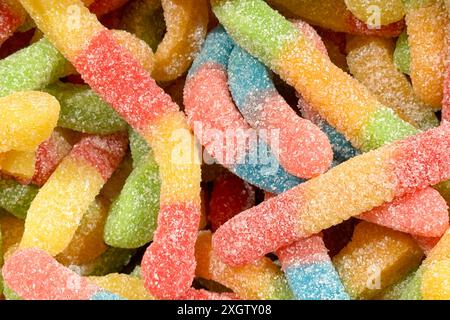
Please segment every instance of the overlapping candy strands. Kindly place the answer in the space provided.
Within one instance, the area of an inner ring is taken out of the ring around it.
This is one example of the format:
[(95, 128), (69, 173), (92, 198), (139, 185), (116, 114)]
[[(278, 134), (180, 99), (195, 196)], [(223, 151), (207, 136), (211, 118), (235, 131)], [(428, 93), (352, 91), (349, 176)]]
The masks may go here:
[(159, 209), (160, 187), (159, 170), (152, 151), (144, 140), (135, 132), (130, 129), (130, 146), (133, 157), (133, 170), (127, 178), (118, 197), (113, 203), (109, 212), (107, 221), (105, 226), (104, 235), (105, 242), (111, 246), (123, 248), (137, 248), (151, 241), (157, 226), (157, 218)]
[(265, 66), (258, 61), (237, 45), (231, 53), (228, 65), (229, 85), (234, 101), (245, 119), (255, 130), (262, 129), (279, 131), (277, 141), (270, 141), (270, 137), (266, 138), (272, 150), (278, 150), (277, 156), (280, 163), (287, 172), (299, 177), (310, 178), (327, 170), (333, 157), (331, 147), (326, 135), (315, 125), (309, 121), (298, 117), (292, 109), (278, 93)]
[(239, 267), (230, 267), (221, 262), (212, 250), (211, 243), (212, 234), (208, 231), (202, 231), (199, 234), (196, 246), (196, 258), (198, 262), (197, 266), (196, 275), (201, 278), (213, 280), (229, 288), (242, 299), (292, 299), (292, 293), (282, 272), (269, 258), (264, 257), (251, 264)]
[(97, 286), (61, 265), (50, 255), (44, 251), (36, 248), (20, 249), (7, 259), (2, 269), (3, 277), (9, 288), (13, 290), (20, 298), (28, 300), (117, 300), (122, 298)]
[(360, 214), (395, 198), (427, 187), (449, 178), (450, 172), (446, 158), (450, 151), (448, 137), (450, 127), (444, 124), (439, 127), (356, 157), (332, 169), (326, 173), (240, 214), (229, 221), (216, 231), (213, 239), (214, 249), (220, 258), (225, 262), (232, 265), (244, 264), (301, 238), (307, 237), (353, 216)]
[(344, 0), (304, 0), (300, 1), (292, 0), (269, 0), (268, 3), (285, 15), (296, 18), (300, 18), (311, 24), (338, 32), (343, 32), (353, 34), (361, 34), (378, 36), (395, 37), (399, 35), (403, 29), (404, 25), (403, 19), (388, 25), (374, 26), (369, 26), (365, 23), (354, 16), (347, 8)]
[[(174, 298), (183, 294), (191, 284), (195, 270), (194, 249), (200, 214), (200, 163), (193, 139), (183, 115), (178, 108), (131, 55), (116, 43), (113, 37), (79, 1), (25, 1), (21, 2), (29, 12), (39, 27), (56, 47), (72, 62), (88, 84), (145, 138), (153, 150), (159, 167), (162, 184), (158, 225), (153, 242), (147, 250), (142, 263), (144, 279), (147, 287), (154, 296), (161, 298)], [(67, 11), (68, 7), (79, 9), (77, 15), (72, 15)], [(67, 23), (61, 24), (61, 19)]]
[[(280, 137), (288, 140), (284, 143), (294, 146), (293, 150), (281, 150), (290, 155), (295, 154), (294, 150), (302, 150), (309, 147), (316, 153), (309, 162), (303, 158), (293, 157), (296, 161), (305, 162), (306, 168), (321, 158), (326, 159), (325, 155), (329, 146), (324, 134), (317, 134), (317, 127), (294, 121), (298, 117), (286, 102), (280, 97), (273, 84), (265, 66), (245, 52), (242, 48), (235, 46), (228, 61), (229, 86), (237, 105), (248, 122), (253, 125), (275, 124), (274, 128), (285, 128), (286, 125), (293, 130), (281, 130)], [(349, 299), (331, 262), (321, 236), (313, 236), (313, 237), (301, 240), (281, 250), (277, 253), (286, 275), (289, 284), (297, 299)], [(316, 32), (306, 24), (297, 21), (296, 25), (310, 37), (322, 51), (326, 53), (326, 49)], [(318, 168), (318, 173), (326, 171), (330, 163), (331, 157), (327, 161), (323, 162), (323, 166)], [(277, 116), (280, 112), (288, 115), (289, 120)], [(312, 290), (304, 291), (307, 286)], [(327, 145), (321, 146), (322, 140)], [(320, 153), (319, 149), (323, 149), (324, 153)], [(306, 153), (306, 158), (312, 155)], [(301, 137), (297, 141), (295, 137)], [(298, 142), (293, 144), (292, 140)], [(274, 104), (274, 100), (279, 102)]]
[(0, 4), (0, 46), (6, 40), (25, 22), (26, 16), (26, 12), (21, 6), (18, 0), (3, 0)]
[(406, 3), (406, 18), (408, 39), (411, 55), (411, 78), (414, 91), (417, 97), (429, 106), (436, 108), (440, 108), (443, 98), (443, 88), (445, 68), (445, 57), (446, 53), (445, 46), (446, 30), (449, 20), (444, 4), (443, 0), (432, 0), (422, 1), (408, 0)]
[(425, 130), (436, 126), (440, 123), (432, 110), (426, 105), (416, 98), (412, 87), (408, 79), (403, 74), (398, 71), (393, 63), (393, 56), (394, 44), (391, 39), (370, 37), (355, 37), (348, 41), (347, 46), (348, 53), (347, 58), (349, 69), (352, 75), (376, 95), (380, 102), (387, 106), (392, 108), (401, 118), (419, 129)]
[(303, 300), (347, 300), (349, 297), (345, 290), (328, 254), (328, 251), (325, 246), (321, 235), (316, 235), (308, 238), (297, 241), (287, 247), (279, 249), (276, 253), (279, 258), (291, 288), (295, 295), (296, 299)]
[(142, 0), (130, 5), (123, 18), (122, 25), (128, 30), (135, 33), (141, 38), (146, 40), (149, 45), (155, 46), (162, 28), (157, 22), (154, 16), (157, 17), (160, 7), (162, 7), (167, 32), (155, 49), (155, 67), (151, 75), (155, 80), (165, 82), (173, 80), (179, 77), (187, 71), (192, 62), (195, 55), (200, 49), (203, 41), (206, 35), (208, 22), (208, 5), (206, 0), (165, 0), (161, 1), (155, 0)]
[(369, 1), (359, 0), (344, 0), (347, 7), (357, 18), (366, 23), (371, 27), (375, 28), (402, 20), (405, 14), (405, 12), (402, 0), (373, 0)]
[(333, 258), (333, 262), (345, 286), (347, 291), (353, 299), (368, 299), (372, 298), (378, 294), (384, 289), (400, 280), (410, 272), (416, 269), (420, 264), (423, 254), (421, 250), (411, 237), (402, 233), (366, 222), (361, 222), (356, 227), (351, 241), (338, 255)]
[[(319, 51), (308, 43), (307, 39), (294, 29), (291, 24), (261, 1), (219, 1), (213, 8), (221, 21), (225, 21), (225, 25), (236, 38), (238, 42), (277, 72), (289, 83), (295, 86), (310, 105), (315, 107), (323, 117), (339, 131), (345, 134), (355, 147), (360, 148), (364, 151), (375, 148), (385, 143), (416, 133), (416, 129), (400, 119), (389, 109), (380, 104), (375, 98), (365, 87), (337, 68)], [(260, 29), (259, 24), (270, 19), (271, 28)], [(256, 34), (253, 30), (260, 30)], [(268, 42), (268, 38), (274, 41)], [(445, 187), (441, 187), (445, 192)]]
[(83, 138), (73, 148), (69, 154), (60, 164), (35, 197), (28, 211), (25, 226), (24, 234), (20, 245), (22, 248), (31, 247), (41, 248), (53, 255), (60, 253), (68, 246), (76, 231), (84, 214), (112, 173), (117, 167), (126, 152), (127, 140), (125, 134), (119, 134), (104, 136), (88, 136)]
[(57, 261), (67, 266), (72, 265), (82, 265), (92, 261), (106, 251), (107, 247), (103, 240), (103, 231), (109, 207), (108, 203), (104, 198), (98, 197), (85, 212), (76, 231), (73, 236), (68, 246), (61, 253), (56, 256)]
[[(228, 90), (226, 69), (229, 56), (234, 44), (222, 28), (218, 27), (209, 33), (201, 51), (195, 60), (189, 72), (184, 91), (184, 103), (189, 122), (199, 140), (210, 155), (236, 175), (248, 182), (270, 192), (279, 192), (289, 189), (302, 181), (284, 171), (264, 141), (258, 141), (254, 143), (249, 142), (249, 132), (256, 136), (256, 132), (246, 123), (234, 104)], [(231, 137), (226, 137), (227, 133)]]

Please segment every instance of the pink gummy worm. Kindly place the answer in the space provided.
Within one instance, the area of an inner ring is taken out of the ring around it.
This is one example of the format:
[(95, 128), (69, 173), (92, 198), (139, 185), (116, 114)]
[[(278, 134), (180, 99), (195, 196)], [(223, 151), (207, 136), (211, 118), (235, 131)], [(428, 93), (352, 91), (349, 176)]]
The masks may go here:
[(432, 188), (425, 188), (425, 189), (399, 197), (388, 203), (382, 205), (358, 216), (358, 218), (374, 223), (407, 233), (424, 237), (439, 237), (446, 231), (449, 225), (449, 220), (448, 207), (445, 201), (439, 193), (439, 192)]
[[(189, 125), (193, 128), (197, 138), (211, 156), (217, 159), (222, 159), (221, 164), (225, 166), (235, 165), (239, 159), (240, 155), (245, 154), (245, 148), (238, 153), (239, 148), (226, 146), (237, 146), (237, 132), (242, 132), (243, 138), (251, 128), (245, 121), (237, 109), (231, 97), (228, 87), (228, 79), (226, 71), (220, 65), (213, 63), (206, 63), (199, 68), (195, 75), (188, 79), (185, 85), (184, 92), (184, 97), (185, 111), (188, 117)], [(228, 131), (231, 135), (232, 142), (225, 141), (225, 136)], [(223, 138), (223, 143), (217, 144), (218, 139), (217, 134), (221, 134)]]
[(16, 293), (22, 298), (28, 300), (87, 300), (100, 289), (75, 273), (69, 269), (60, 264), (52, 257), (44, 251), (36, 248), (17, 250), (12, 256), (7, 259), (2, 269), (2, 273), (6, 284)]
[[(254, 261), (264, 255), (289, 244), (297, 240), (311, 235), (298, 230), (298, 226), (302, 223), (302, 217), (309, 202), (315, 201), (315, 197), (321, 197), (320, 193), (313, 195), (310, 200), (304, 196), (310, 182), (306, 182), (236, 216), (219, 228), (213, 237), (213, 248), (222, 261), (231, 265), (240, 265)], [(444, 125), (394, 143), (389, 147), (393, 155), (385, 165), (396, 183), (392, 186), (386, 186), (386, 188), (394, 188), (396, 197), (411, 193), (450, 178), (450, 163), (448, 159), (450, 155), (450, 125)], [(344, 179), (339, 189), (348, 192), (359, 192), (347, 187)], [(337, 192), (335, 185), (329, 192)], [(323, 175), (335, 174), (333, 170)], [(327, 228), (332, 226), (324, 224), (322, 228)], [(373, 152), (382, 152), (387, 149), (381, 149)], [(325, 193), (329, 186), (323, 186)], [(365, 157), (362, 155), (354, 158)]]

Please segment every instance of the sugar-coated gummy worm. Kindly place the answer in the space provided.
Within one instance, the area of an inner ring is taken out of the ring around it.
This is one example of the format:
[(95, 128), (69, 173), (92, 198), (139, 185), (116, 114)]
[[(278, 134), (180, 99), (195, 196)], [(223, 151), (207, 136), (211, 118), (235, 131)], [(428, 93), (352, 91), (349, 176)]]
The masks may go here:
[(395, 198), (422, 189), (450, 178), (450, 167), (447, 158), (450, 152), (450, 126), (445, 123), (439, 127), (416, 135), (353, 158), (322, 175), (312, 179), (233, 218), (217, 230), (213, 238), (214, 249), (219, 257), (227, 264), (238, 265), (253, 261), (262, 256), (294, 241), (317, 233), (353, 216), (360, 214)]
[(25, 22), (26, 16), (26, 12), (21, 6), (18, 0), (2, 0), (0, 3), (0, 46), (6, 40)]
[(152, 75), (157, 81), (168, 81), (176, 79), (188, 69), (193, 60), (194, 56), (200, 49), (207, 32), (208, 16), (208, 6), (206, 0), (162, 0), (161, 2), (164, 13), (167, 32), (155, 53), (155, 66)]
[(287, 247), (279, 249), (276, 253), (281, 263), (284, 272), (291, 288), (297, 300), (348, 300), (349, 298), (333, 265), (329, 256), (321, 235), (316, 235), (299, 241)]
[(329, 124), (315, 111), (313, 107), (308, 103), (299, 95), (298, 108), (304, 118), (309, 120), (315, 124), (327, 135), (332, 147), (333, 151), (333, 165), (336, 165), (346, 161), (351, 158), (361, 153), (356, 149), (354, 148), (350, 142), (346, 139), (344, 135), (339, 132), (333, 127)]
[(13, 248), (17, 246), (22, 236), (24, 228), (24, 220), (18, 218), (10, 214), (5, 211), (0, 210), (0, 227), (2, 235), (2, 246), (4, 258), (7, 258), (10, 253), (14, 250)]
[(352, 142), (353, 146), (364, 151), (370, 150), (383, 144), (412, 134), (416, 132), (413, 127), (396, 116), (392, 110), (382, 105), (368, 89), (332, 63), (327, 56), (309, 42), (308, 37), (295, 28), (292, 24), (261, 0), (218, 0), (212, 2), (214, 12), (229, 33), (237, 43), (277, 73), (289, 84), (295, 87), (305, 100), (315, 108), (322, 117)]
[(54, 96), (60, 102), (61, 108), (60, 116), (58, 122), (58, 126), (81, 132), (92, 134), (109, 134), (120, 131), (126, 130), (126, 122), (121, 119), (114, 110), (97, 95), (87, 86), (68, 83), (64, 83), (58, 82), (47, 87), (43, 90)]
[[(373, 26), (372, 22), (370, 26), (364, 22), (355, 17), (347, 8), (344, 0), (304, 0), (300, 1), (294, 0), (269, 0), (268, 3), (284, 14), (290, 17), (300, 18), (314, 25), (318, 26), (338, 32), (343, 32), (353, 34), (362, 34), (389, 37), (395, 37), (399, 35), (403, 29), (404, 24), (402, 20), (387, 25)], [(378, 21), (374, 21), (376, 25)]]
[(397, 115), (417, 128), (424, 130), (437, 126), (439, 122), (432, 110), (426, 105), (416, 98), (412, 87), (406, 76), (399, 72), (396, 68), (393, 62), (393, 57), (394, 43), (390, 38), (360, 37), (354, 37), (347, 42), (347, 61), (349, 69), (353, 76), (367, 87), (372, 92), (376, 95), (380, 102), (394, 110)]
[[(78, 0), (65, 0), (61, 1), (47, 0), (21, 0), (22, 4), (46, 36), (66, 58), (70, 60), (87, 83), (136, 130), (144, 137), (153, 150), (159, 167), (161, 182), (160, 208), (158, 218), (158, 227), (154, 235), (153, 242), (147, 250), (142, 262), (144, 282), (151, 294), (158, 298), (175, 298), (184, 294), (191, 285), (195, 271), (195, 243), (200, 217), (200, 182), (201, 176), (199, 155), (193, 138), (185, 119), (178, 106), (161, 89), (128, 50), (124, 49), (117, 43), (112, 34), (99, 23), (95, 15), (89, 13), (86, 7)], [(68, 22), (77, 22), (61, 24), (61, 20)], [(177, 232), (173, 233), (174, 227)]]
[(426, 256), (428, 256), (432, 250), (437, 244), (441, 238), (441, 236), (435, 237), (426, 237), (414, 235), (412, 235), (415, 240)]
[(29, 183), (30, 179), (32, 178), (35, 171), (36, 153), (35, 151), (18, 151), (12, 150), (7, 152), (0, 154), (0, 170), (7, 175), (11, 176), (15, 178), (22, 183), (25, 184)]
[(1, 177), (0, 180), (0, 207), (4, 209), (18, 218), (25, 219), (28, 209), (32, 201), (38, 193), (38, 187), (31, 185), (23, 185), (14, 180), (10, 178), (5, 178)]
[(366, 222), (361, 222), (356, 227), (351, 242), (337, 255), (333, 258), (333, 262), (345, 286), (347, 291), (353, 299), (369, 299), (380, 293), (384, 289), (400, 280), (410, 272), (418, 267), (423, 255), (422, 251), (411, 237), (402, 233)]
[(275, 87), (265, 66), (246, 52), (240, 46), (235, 46), (230, 55), (227, 69), (229, 78), (228, 84), (234, 100), (245, 120), (256, 130), (260, 129), (271, 130), (279, 130), (279, 138), (273, 144), (268, 137), (267, 142), (273, 150), (279, 150), (276, 154), (280, 163), (286, 171), (296, 176), (304, 178), (310, 178), (327, 170), (333, 157), (332, 150), (327, 137), (318, 127), (309, 121), (298, 117), (294, 111), (280, 95)]
[(54, 130), (49, 139), (40, 144), (36, 152), (36, 158), (34, 172), (31, 182), (38, 186), (42, 186), (48, 179), (62, 160), (71, 150), (72, 146), (64, 135), (62, 131), (58, 129)]
[(0, 153), (12, 150), (19, 151), (35, 151), (40, 143), (49, 138), (56, 125), (60, 110), (59, 102), (53, 97), (46, 93), (34, 91), (16, 92), (0, 99)]
[(408, 36), (405, 30), (398, 38), (396, 42), (396, 45), (393, 57), (394, 63), (398, 70), (403, 73), (409, 75), (410, 73), (410, 69), (411, 59), (409, 46), (408, 41)]
[[(450, 44), (448, 40), (447, 39), (446, 45), (445, 52), (447, 60), (445, 73), (444, 86), (443, 98), (442, 105), (442, 120), (450, 121), (450, 63), (448, 63), (448, 60), (450, 56)], [(445, 2), (448, 15), (449, 19), (450, 17), (450, 2), (447, 0)], [(447, 30), (448, 35), (446, 36), (448, 37), (450, 33), (450, 30)]]
[(127, 138), (123, 133), (106, 136), (87, 136), (77, 143), (40, 190), (29, 208), (25, 224), (25, 231), (20, 246), (24, 248), (29, 247), (37, 247), (48, 252), (53, 256), (61, 252), (68, 246), (80, 223), (84, 214), (112, 173), (117, 167), (124, 155), (127, 147)]
[(282, 272), (270, 259), (264, 257), (251, 264), (239, 267), (230, 267), (221, 262), (212, 250), (211, 243), (212, 234), (208, 231), (203, 231), (199, 233), (196, 246), (196, 256), (198, 263), (196, 273), (197, 276), (205, 279), (211, 279), (229, 288), (242, 299), (292, 299), (292, 293)]
[(50, 255), (44, 251), (36, 248), (20, 249), (6, 260), (2, 270), (3, 277), (8, 286), (12, 290), (23, 299), (30, 300), (116, 300), (122, 298), (91, 283), (86, 279), (81, 277), (77, 274), (61, 265)]
[(54, 258), (65, 266), (76, 265), (82, 265), (91, 262), (107, 250), (107, 247), (103, 240), (103, 232), (106, 219), (108, 213), (109, 205), (107, 201), (99, 196), (88, 208), (82, 218), (79, 226), (72, 238), (68, 246), (59, 254)]
[(443, 0), (430, 0), (424, 1), (408, 0), (406, 3), (406, 18), (408, 39), (411, 55), (411, 78), (414, 90), (418, 98), (431, 107), (438, 108), (441, 106), (443, 95), (443, 88), (445, 68), (445, 56), (446, 52), (445, 48), (446, 30), (449, 19), (445, 9)]
[(431, 299), (446, 300), (450, 299), (450, 291), (448, 285), (448, 281), (450, 274), (450, 228), (447, 231), (436, 245), (431, 251), (425, 260), (422, 265), (423, 272), (421, 280), (421, 291), (423, 298), (427, 300)]
[(0, 96), (6, 96), (16, 91), (33, 90), (39, 90), (54, 82), (59, 78), (68, 75), (72, 69), (67, 61), (50, 42), (44, 38), (33, 44), (9, 56), (4, 59), (0, 60)]
[[(188, 116), (188, 120), (197, 137), (210, 155), (236, 175), (248, 182), (270, 192), (279, 192), (289, 189), (303, 181), (287, 173), (280, 165), (272, 152), (264, 141), (260, 141), (256, 136), (257, 132), (247, 124), (235, 106), (228, 89), (226, 68), (229, 56), (234, 45), (232, 41), (223, 29), (219, 27), (210, 32), (200, 53), (195, 60), (189, 72), (184, 91), (184, 97), (185, 111)], [(252, 143), (249, 138), (251, 134), (255, 135), (256, 142)]]
[(348, 9), (359, 19), (363, 21), (374, 28), (378, 28), (382, 25), (386, 25), (392, 23), (402, 20), (405, 14), (404, 8), (402, 0), (374, 0), (370, 1), (358, 0), (345, 0), (345, 3)]
[(157, 226), (157, 218), (159, 209), (160, 187), (159, 173), (158, 166), (154, 158), (153, 152), (148, 152), (137, 164), (127, 179), (118, 197), (112, 204), (105, 227), (104, 234), (105, 242), (109, 245), (122, 248), (138, 248), (151, 241)]

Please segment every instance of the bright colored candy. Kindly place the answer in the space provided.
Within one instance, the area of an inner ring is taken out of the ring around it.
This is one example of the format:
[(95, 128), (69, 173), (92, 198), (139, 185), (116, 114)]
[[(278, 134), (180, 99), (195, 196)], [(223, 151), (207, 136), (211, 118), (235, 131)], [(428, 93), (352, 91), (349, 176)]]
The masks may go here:
[(7, 178), (0, 178), (0, 207), (1, 207), (15, 216), (21, 219), (25, 219), (26, 215), (31, 203), (37, 194), (38, 192), (38, 187), (31, 185), (23, 185), (11, 179)]
[(109, 136), (87, 136), (74, 146), (71, 152), (61, 163), (39, 192), (33, 201), (28, 211), (25, 226), (25, 231), (21, 243), (21, 248), (38, 247), (54, 255), (62, 252), (69, 244), (77, 229), (84, 214), (99, 192), (105, 182), (117, 167), (125, 153), (127, 140), (123, 133)]
[(273, 6), (284, 14), (302, 19), (314, 25), (340, 32), (344, 32), (354, 34), (366, 34), (390, 37), (395, 37), (403, 30), (402, 26), (398, 21), (392, 24), (373, 27), (366, 24), (355, 17), (347, 8), (344, 0), (327, 0), (323, 1), (311, 0), (304, 0), (300, 1), (294, 0), (270, 0), (267, 2)]
[[(334, 65), (325, 55), (312, 45), (306, 36), (294, 28), (291, 23), (261, 0), (229, 0), (225, 1), (213, 1), (213, 10), (229, 33), (241, 46), (274, 70), (289, 84), (293, 85), (306, 101), (316, 108), (319, 114), (323, 117), (340, 132), (345, 134), (355, 147), (364, 151), (376, 148), (383, 144), (415, 133), (414, 128), (398, 118), (390, 109), (385, 107), (377, 101), (367, 88)], [(262, 29), (264, 23), (271, 23), (266, 25)]]
[(373, 299), (380, 300), (401, 300), (401, 298), (405, 291), (409, 286), (411, 282), (414, 278), (418, 270), (414, 270), (404, 277), (402, 280), (398, 281), (385, 289)]
[[(191, 285), (195, 270), (194, 249), (197, 230), (200, 218), (200, 169), (197, 150), (183, 114), (141, 66), (138, 61), (117, 43), (109, 31), (104, 28), (92, 14), (78, 0), (65, 0), (61, 1), (47, 0), (37, 1), (21, 0), (24, 6), (47, 37), (75, 66), (88, 84), (107, 102), (135, 129), (145, 137), (155, 154), (155, 158), (159, 166), (161, 182), (160, 211), (158, 217), (158, 227), (155, 233), (153, 242), (147, 250), (142, 263), (144, 279), (147, 287), (155, 297), (174, 298), (183, 294)], [(61, 19), (73, 20), (73, 16), (66, 10), (69, 7), (77, 10), (78, 25), (60, 24)], [(179, 231), (174, 235), (170, 232), (174, 228)]]
[(26, 17), (26, 13), (20, 4), (18, 0), (3, 0), (0, 3), (0, 45), (12, 35), (25, 21)]
[(211, 279), (222, 284), (231, 289), (242, 299), (291, 299), (292, 295), (283, 274), (275, 264), (269, 259), (265, 257), (251, 264), (238, 267), (230, 267), (221, 262), (216, 256), (211, 247), (211, 231), (200, 232), (196, 246), (196, 258), (198, 262), (196, 273), (197, 276), (207, 279)]
[(272, 142), (270, 137), (265, 138), (272, 150), (277, 150), (276, 155), (284, 169), (297, 177), (310, 178), (327, 170), (332, 160), (332, 151), (327, 137), (319, 128), (308, 121), (297, 116), (293, 110), (278, 93), (265, 66), (238, 46), (235, 46), (230, 55), (228, 65), (229, 85), (234, 101), (245, 119), (255, 130), (264, 129), (268, 131), (279, 130), (278, 139)]
[(105, 227), (104, 234), (105, 242), (109, 245), (122, 248), (138, 248), (151, 241), (157, 226), (157, 219), (159, 208), (160, 184), (158, 166), (155, 161), (153, 153), (151, 151), (139, 161), (127, 179), (120, 194), (111, 207)]
[(64, 135), (64, 133), (59, 130), (54, 130), (52, 134), (49, 139), (40, 144), (36, 152), (36, 159), (34, 171), (34, 174), (32, 178), (32, 183), (41, 186), (45, 183), (65, 156), (70, 152), (72, 146)]
[(101, 192), (101, 196), (107, 199), (110, 203), (114, 202), (119, 195), (126, 181), (132, 170), (132, 162), (131, 155), (127, 154), (117, 169), (112, 175), (108, 181), (103, 185)]
[(103, 231), (108, 211), (108, 203), (103, 199), (97, 198), (90, 206), (84, 214), (79, 226), (72, 238), (70, 243), (61, 253), (56, 256), (56, 259), (65, 266), (86, 264), (92, 261), (106, 251), (107, 247), (103, 241)]
[(400, 280), (411, 271), (418, 267), (422, 257), (423, 253), (411, 237), (396, 231), (365, 222), (361, 222), (356, 227), (351, 241), (338, 255), (333, 258), (333, 262), (350, 296), (354, 299), (369, 299), (377, 295), (384, 289)]
[(396, 44), (396, 48), (395, 48), (393, 57), (394, 63), (400, 72), (401, 72), (408, 75), (410, 74), (410, 69), (411, 59), (409, 46), (408, 41), (408, 36), (406, 32), (403, 32), (398, 38)]
[(193, 60), (194, 56), (200, 49), (206, 34), (208, 19), (208, 8), (206, 0), (162, 0), (161, 2), (164, 13), (167, 32), (155, 53), (155, 66), (152, 75), (157, 81), (168, 81), (176, 79), (188, 69)]
[(424, 268), (420, 267), (419, 268), (415, 273), (413, 277), (406, 285), (400, 297), (401, 300), (422, 300), (421, 284), (422, 282), (423, 269)]
[(421, 288), (423, 299), (428, 300), (446, 300), (450, 299), (449, 281), (450, 279), (450, 228), (443, 236), (437, 244), (431, 251), (422, 265), (423, 269)]
[(29, 300), (80, 300), (84, 299), (93, 300), (101, 300), (120, 299), (120, 297), (107, 292), (101, 289), (60, 264), (44, 251), (34, 248), (19, 250), (6, 260), (5, 264), (2, 269), (3, 276), (9, 288), (19, 295), (21, 298)]
[(394, 110), (397, 115), (417, 128), (424, 130), (437, 126), (439, 122), (437, 118), (430, 108), (416, 98), (412, 87), (406, 76), (399, 72), (396, 68), (393, 62), (393, 57), (394, 43), (389, 39), (369, 37), (353, 37), (347, 44), (347, 48), (349, 52), (347, 58), (349, 69), (353, 76), (367, 87), (372, 92), (376, 95), (380, 102)]
[(34, 175), (35, 169), (36, 156), (36, 152), (32, 151), (18, 151), (13, 150), (0, 154), (0, 170), (6, 174), (14, 177), (18, 180), (24, 183), (28, 183)]
[(12, 94), (6, 97), (0, 98), (0, 153), (12, 150), (21, 151), (35, 151), (39, 144), (49, 138), (55, 126), (58, 119), (60, 108), (59, 104), (55, 98), (45, 93), (33, 91), (26, 91)]
[(103, 289), (130, 300), (152, 300), (154, 299), (148, 292), (145, 288), (142, 280), (138, 278), (130, 276), (126, 274), (112, 273), (104, 276), (91, 276), (85, 279)]
[(84, 85), (78, 85), (67, 83), (56, 83), (43, 89), (57, 98), (61, 105), (61, 113), (58, 122), (59, 126), (81, 132), (93, 134), (109, 134), (120, 131), (126, 130), (126, 123), (119, 117), (115, 111), (88, 87)]
[(404, 18), (405, 13), (402, 0), (371, 0), (367, 1), (361, 0), (345, 0), (346, 5), (349, 10), (359, 19), (363, 21), (373, 28), (378, 28), (382, 25), (385, 25), (396, 22)]
[(439, 241), (441, 237), (426, 237), (414, 235), (412, 235), (415, 240), (426, 256), (430, 255), (429, 254)]
[(409, 45), (411, 54), (411, 78), (414, 91), (418, 98), (428, 105), (435, 108), (440, 108), (443, 96), (443, 89), (445, 66), (445, 56), (446, 52), (445, 47), (446, 30), (449, 20), (445, 9), (443, 0), (432, 0), (422, 3), (419, 1), (408, 0), (406, 7), (406, 19)]
[[(281, 192), (299, 184), (301, 180), (285, 172), (265, 142), (256, 137), (257, 132), (246, 123), (232, 101), (228, 88), (226, 68), (229, 56), (234, 45), (232, 41), (220, 26), (209, 34), (201, 51), (195, 60), (189, 72), (184, 92), (184, 103), (189, 122), (199, 140), (212, 157), (242, 179), (269, 192)], [(255, 142), (249, 141), (253, 134)]]
[(344, 162), (353, 157), (359, 154), (359, 151), (355, 149), (347, 139), (340, 133), (330, 125), (300, 96), (298, 103), (298, 108), (300, 109), (301, 113), (304, 118), (309, 120), (318, 126), (328, 137), (332, 147), (333, 151), (333, 164), (338, 164)]
[(439, 237), (447, 230), (449, 222), (448, 211), (448, 207), (445, 201), (435, 189), (427, 188), (413, 194), (407, 194), (392, 201), (363, 214), (358, 216), (358, 218), (410, 234), (425, 237)]
[(325, 247), (321, 236), (312, 236), (312, 237), (298, 241), (294, 244), (278, 250), (277, 253), (289, 284), (297, 300), (345, 300), (349, 299), (347, 294), (336, 271), (332, 265), (331, 260)]
[(239, 300), (239, 297), (237, 296), (233, 293), (220, 293), (212, 292), (202, 289), (198, 290), (192, 289), (190, 289), (186, 295), (182, 297), (182, 299), (189, 300)]
[(444, 124), (439, 127), (353, 158), (322, 175), (309, 181), (234, 217), (217, 230), (213, 238), (214, 250), (223, 261), (231, 265), (237, 265), (252, 261), (294, 241), (317, 233), (350, 217), (360, 214), (395, 198), (437, 183), (450, 177), (450, 168), (446, 159), (450, 152), (449, 134), (450, 126)]
[(218, 177), (214, 182), (213, 189), (211, 193), (211, 197), (209, 203), (209, 217), (211, 224), (211, 229), (213, 232), (235, 215), (255, 205), (255, 188), (234, 175), (226, 173)]
[(32, 90), (37, 90), (42, 89), (49, 84), (54, 82), (59, 78), (68, 75), (72, 70), (66, 59), (60, 54), (56, 48), (49, 43), (45, 38), (11, 55), (4, 59), (0, 60), (0, 96), (3, 97), (17, 91)]

